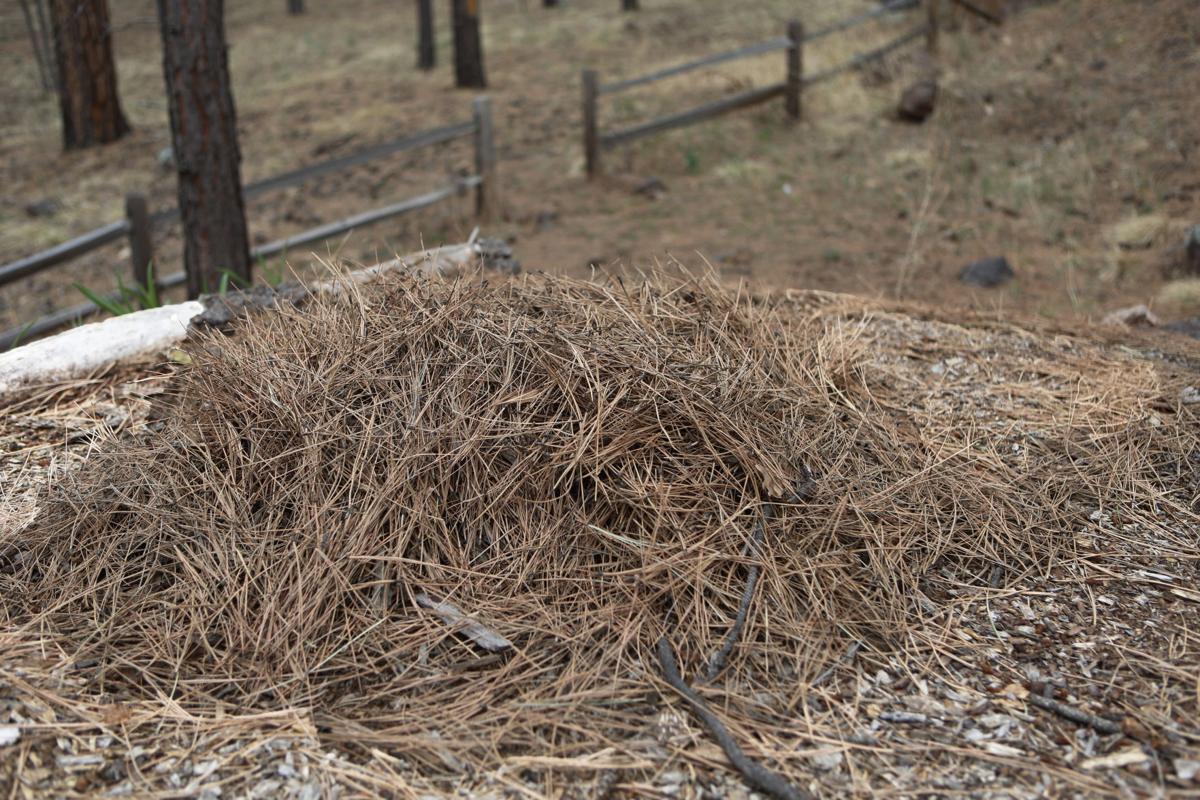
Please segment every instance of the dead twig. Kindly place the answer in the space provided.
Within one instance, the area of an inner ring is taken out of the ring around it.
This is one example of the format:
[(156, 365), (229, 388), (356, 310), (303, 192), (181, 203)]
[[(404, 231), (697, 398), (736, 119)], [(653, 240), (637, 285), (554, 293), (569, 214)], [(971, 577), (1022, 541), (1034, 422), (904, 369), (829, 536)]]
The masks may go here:
[(1083, 711), (1048, 697), (1032, 693), (1027, 698), (1030, 703), (1041, 708), (1052, 712), (1070, 721), (1087, 726), (1103, 734), (1119, 734), (1124, 732), (1120, 724)]
[(666, 636), (657, 642), (658, 657), (665, 678), (689, 703), (696, 714), (702, 720), (729, 760), (752, 787), (783, 800), (800, 800), (809, 796), (780, 776), (745, 755), (726, 727), (709, 709), (703, 699), (684, 680), (679, 670), (674, 653)]
[(851, 663), (862, 646), (862, 642), (858, 641), (853, 641), (841, 657), (818, 675), (813, 681), (810, 686), (812, 688), (818, 687), (828, 680), (841, 665)]
[[(720, 649), (715, 652), (710, 659), (705, 678), (708, 683), (714, 681), (725, 666), (728, 658), (739, 639), (747, 618), (749, 606), (753, 598), (760, 572), (759, 563), (752, 563), (749, 567), (746, 581), (735, 620)], [(774, 516), (774, 506), (766, 503), (756, 524), (749, 546), (749, 555), (757, 560), (764, 535), (766, 522)]]

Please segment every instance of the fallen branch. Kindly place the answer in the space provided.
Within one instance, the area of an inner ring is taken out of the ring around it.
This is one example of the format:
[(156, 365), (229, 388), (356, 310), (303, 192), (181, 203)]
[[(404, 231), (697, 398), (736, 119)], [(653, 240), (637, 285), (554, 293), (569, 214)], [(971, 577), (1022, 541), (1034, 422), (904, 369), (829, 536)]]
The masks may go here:
[(704, 723), (728, 759), (752, 787), (781, 800), (807, 800), (809, 795), (794, 786), (781, 776), (769, 770), (750, 758), (745, 754), (724, 725), (709, 709), (705, 701), (684, 680), (679, 670), (674, 653), (665, 635), (657, 642), (657, 651), (663, 675), (671, 686), (686, 699), (696, 714)]
[[(728, 658), (739, 639), (747, 618), (749, 606), (752, 600), (760, 573), (760, 565), (756, 562), (749, 566), (747, 578), (734, 622), (721, 647), (711, 657), (705, 677), (708, 682), (715, 680), (725, 666)], [(756, 524), (749, 546), (749, 557), (757, 560), (764, 535), (766, 522), (774, 516), (774, 506), (768, 503), (764, 506), (763, 511)]]
[(1075, 723), (1087, 726), (1103, 734), (1120, 734), (1124, 732), (1120, 724), (1072, 707), (1053, 699), (1037, 694), (1031, 693), (1027, 698), (1030, 703), (1041, 708), (1052, 712)]
[[(760, 572), (759, 563), (752, 563), (748, 569), (747, 578), (734, 623), (720, 649), (711, 656), (705, 678), (707, 682), (712, 682), (725, 667), (728, 657), (739, 640), (747, 618), (749, 606), (753, 598)], [(766, 523), (774, 517), (775, 509), (773, 504), (767, 503), (756, 525), (748, 549), (751, 558), (757, 560), (765, 532)], [(793, 502), (801, 502), (810, 499), (816, 488), (815, 481), (810, 470), (805, 466), (806, 478), (792, 495)]]

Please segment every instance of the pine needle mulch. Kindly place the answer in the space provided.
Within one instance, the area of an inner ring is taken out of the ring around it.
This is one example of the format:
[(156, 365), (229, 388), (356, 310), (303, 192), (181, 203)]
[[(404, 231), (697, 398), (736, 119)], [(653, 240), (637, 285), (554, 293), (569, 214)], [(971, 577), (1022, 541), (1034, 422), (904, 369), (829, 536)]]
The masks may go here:
[[(34, 743), (104, 737), (124, 755), (89, 763), (73, 792), (109, 785), (145, 792), (383, 793), (407, 796), (455, 789), (533, 796), (744, 792), (712, 738), (662, 674), (655, 644), (665, 637), (688, 680), (746, 753), (806, 792), (979, 791), (1000, 782), (1014, 791), (1114, 791), (1113, 770), (1136, 789), (1185, 785), (1198, 739), (1197, 641), (1187, 622), (1196, 574), (1200, 427), (1185, 389), (1200, 375), (1194, 361), (988, 321), (952, 321), (829, 295), (742, 296), (703, 279), (602, 285), (533, 276), (497, 282), (408, 278), (249, 320), (233, 336), (199, 335), (156, 403), (157, 424), (104, 442), (39, 496), (36, 517), (0, 533), (4, 641), (0, 688), (27, 705), (23, 741), (0, 751), (13, 795), (69, 769)], [(1127, 726), (1107, 736), (1026, 702), (1030, 693)], [(249, 754), (277, 740), (288, 768), (263, 778)], [(150, 735), (162, 749), (156, 772), (132, 754)], [(708, 669), (724, 646), (728, 664)]]

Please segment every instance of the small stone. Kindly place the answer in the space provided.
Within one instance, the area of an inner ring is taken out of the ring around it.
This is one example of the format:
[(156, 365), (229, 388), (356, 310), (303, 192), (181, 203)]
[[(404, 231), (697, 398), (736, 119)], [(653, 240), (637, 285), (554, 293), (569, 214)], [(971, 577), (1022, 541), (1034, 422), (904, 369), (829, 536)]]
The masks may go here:
[(1158, 319), (1144, 303), (1115, 310), (1106, 315), (1101, 322), (1105, 325), (1114, 326), (1121, 326), (1141, 328), (1156, 327), (1159, 323)]
[(310, 782), (303, 785), (298, 792), (296, 796), (297, 800), (319, 800), (322, 796), (321, 786), (316, 783)]
[(252, 789), (249, 796), (252, 798), (264, 798), (276, 796), (276, 794), (282, 785), (282, 781), (268, 779), (260, 782)]
[(651, 176), (640, 183), (634, 190), (634, 194), (646, 197), (650, 199), (656, 200), (666, 195), (667, 191), (667, 187), (661, 180), (656, 177)]
[(1200, 390), (1193, 386), (1185, 386), (1180, 393), (1180, 400), (1183, 405), (1190, 405), (1200, 403)]
[(842, 763), (844, 759), (843, 753), (839, 750), (835, 750), (816, 753), (808, 756), (808, 760), (817, 770), (824, 771), (832, 771), (838, 768)]
[(61, 207), (60, 203), (53, 199), (48, 198), (24, 205), (24, 211), (28, 216), (34, 218), (49, 217), (54, 216)]
[(992, 288), (1006, 283), (1015, 277), (1014, 271), (1005, 257), (990, 257), (977, 261), (967, 266), (960, 272), (959, 279), (965, 284), (987, 288)]
[(159, 151), (156, 157), (157, 164), (165, 170), (174, 166), (174, 151), (172, 146), (168, 146)]
[(926, 78), (918, 81), (906, 88), (902, 94), (897, 110), (898, 115), (901, 120), (914, 123), (922, 123), (932, 114), (935, 108), (939, 90), (937, 80), (930, 78)]
[(0, 726), (0, 747), (11, 745), (15, 743), (20, 739), (21, 733), (18, 727), (10, 725)]

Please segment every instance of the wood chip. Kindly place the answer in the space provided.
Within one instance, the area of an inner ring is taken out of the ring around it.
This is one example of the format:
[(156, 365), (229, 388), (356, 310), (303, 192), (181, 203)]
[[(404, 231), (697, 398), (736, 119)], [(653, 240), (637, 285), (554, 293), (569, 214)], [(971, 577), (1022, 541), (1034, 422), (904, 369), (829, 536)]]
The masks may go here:
[(418, 605), (432, 612), (462, 635), (466, 636), (483, 649), (496, 652), (512, 648), (512, 643), (507, 639), (493, 630), (474, 620), (455, 605), (446, 601), (435, 601), (424, 593), (418, 593), (415, 597)]
[(1141, 763), (1150, 759), (1139, 747), (1133, 747), (1103, 756), (1086, 759), (1080, 763), (1081, 768), (1086, 770), (1099, 769), (1113, 769)]
[(20, 738), (20, 729), (12, 725), (0, 726), (0, 746), (6, 746), (16, 743)]
[(1171, 594), (1183, 599), (1200, 603), (1200, 592), (1192, 590), (1180, 588), (1171, 588)]

